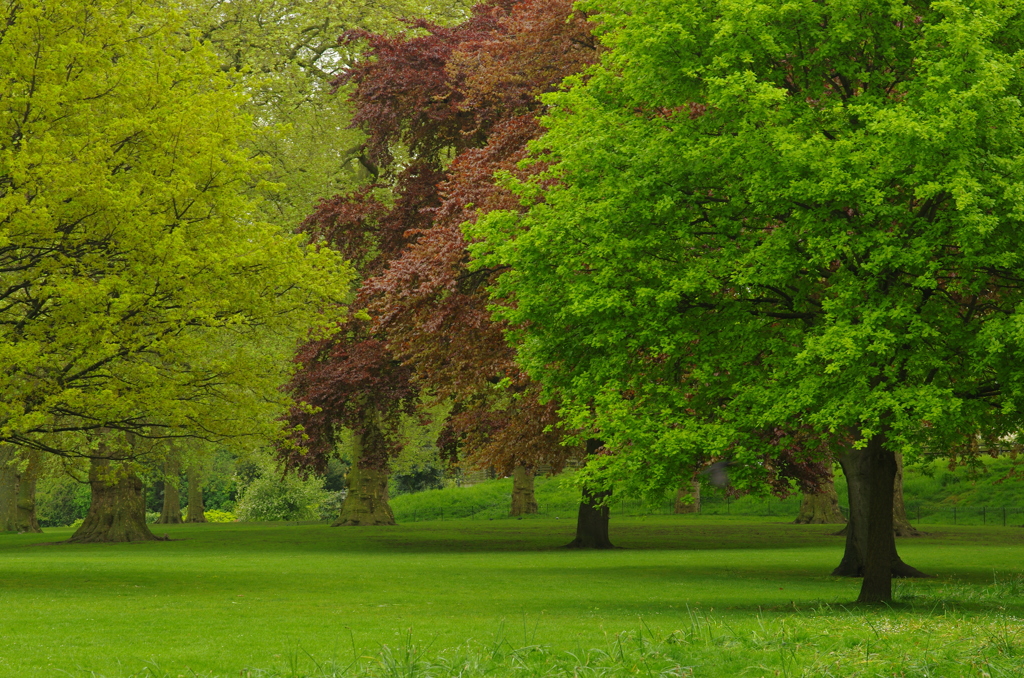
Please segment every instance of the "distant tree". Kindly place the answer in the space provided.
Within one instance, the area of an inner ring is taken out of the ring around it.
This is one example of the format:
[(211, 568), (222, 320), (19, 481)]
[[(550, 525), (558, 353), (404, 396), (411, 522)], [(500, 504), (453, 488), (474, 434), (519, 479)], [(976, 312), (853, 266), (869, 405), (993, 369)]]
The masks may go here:
[(268, 171), (259, 192), (269, 198), (262, 204), (264, 217), (290, 229), (302, 222), (319, 199), (355, 188), (370, 175), (361, 160), (363, 133), (349, 127), (351, 108), (345, 97), (334, 95), (331, 82), (360, 56), (359, 45), (339, 44), (338, 36), (347, 30), (362, 29), (386, 33), (403, 29), (402, 18), (429, 15), (434, 21), (451, 22), (463, 19), (469, 10), (464, 2), (448, 2), (428, 7), (414, 0), (387, 0), (370, 4), (350, 0), (188, 0), (183, 4), (189, 28), (214, 52), (223, 69), (242, 81), (251, 95), (243, 107), (259, 124), (248, 146), (268, 162)]
[(601, 66), (549, 99), (548, 131), (535, 149), (553, 167), (520, 191), (535, 203), (527, 214), (494, 212), (469, 232), (487, 241), (475, 250), (482, 268), (508, 267), (495, 290), (509, 303), (501, 316), (518, 328), (519, 356), (531, 374), (562, 397), (570, 426), (598, 428), (613, 452), (588, 471), (593, 475), (645, 477), (653, 485), (672, 478), (696, 456), (710, 451), (732, 458), (731, 478), (756, 480), (764, 445), (755, 432), (766, 426), (800, 426), (837, 450), (851, 435), (848, 474), (861, 480), (863, 580), (861, 602), (888, 601), (896, 555), (892, 526), (896, 452), (965, 447), (980, 432), (989, 441), (1020, 429), (1024, 389), (1020, 233), (1024, 80), (1018, 62), (1024, 36), (1020, 2), (885, 3), (878, 0), (736, 3), (711, 0), (618, 2), (598, 0), (585, 6), (596, 13), (608, 49)]

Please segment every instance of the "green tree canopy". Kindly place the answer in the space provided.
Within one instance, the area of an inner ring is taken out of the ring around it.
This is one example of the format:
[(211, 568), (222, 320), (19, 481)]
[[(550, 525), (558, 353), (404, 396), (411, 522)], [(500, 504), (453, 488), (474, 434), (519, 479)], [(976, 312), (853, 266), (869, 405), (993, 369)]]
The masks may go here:
[[(519, 187), (524, 196), (538, 200), (526, 216), (494, 212), (470, 230), (481, 266), (510, 266), (497, 287), (525, 364), (566, 402), (573, 423), (598, 429), (615, 453), (604, 460), (609, 475), (672, 485), (686, 461), (708, 451), (740, 461), (755, 459), (766, 444), (761, 430), (802, 428), (834, 443), (852, 437), (887, 469), (894, 453), (971, 447), (979, 432), (990, 440), (1019, 431), (1024, 400), (1024, 258), (1020, 246), (1024, 213), (1023, 2), (986, 0), (911, 1), (859, 0), (736, 2), (732, 0), (594, 0), (591, 8), (608, 49), (601, 65), (548, 100), (554, 107), (536, 155), (554, 163), (542, 180)], [(734, 474), (754, 478), (757, 468), (740, 464)]]
[(246, 98), (209, 51), (183, 35), (183, 16), (164, 7), (114, 0), (29, 0), (0, 7), (0, 273), (0, 440), (66, 454), (92, 454), (85, 433), (121, 431), (141, 437), (193, 435), (213, 439), (242, 435), (273, 435), (287, 399), (277, 388), (287, 377), (290, 354), (324, 312), (341, 306), (352, 274), (330, 251), (315, 249), (259, 218), (260, 209), (245, 193), (265, 167), (244, 148), (253, 133), (250, 118), (240, 112)]

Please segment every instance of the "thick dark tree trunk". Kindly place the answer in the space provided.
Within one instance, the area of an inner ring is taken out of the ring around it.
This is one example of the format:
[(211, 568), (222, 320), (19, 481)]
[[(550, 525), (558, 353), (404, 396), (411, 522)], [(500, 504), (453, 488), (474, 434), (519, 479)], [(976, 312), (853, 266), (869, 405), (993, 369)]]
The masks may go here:
[[(601, 503), (611, 496), (611, 491), (597, 492), (584, 491), (580, 505), (578, 514), (576, 535), (573, 541), (566, 545), (566, 548), (593, 549), (614, 549), (614, 545), (610, 542), (609, 531), (609, 508), (607, 503)], [(603, 445), (602, 441), (595, 439), (587, 439), (586, 450), (588, 456), (595, 454)]]
[[(897, 474), (894, 482), (893, 529), (896, 537), (913, 537), (919, 536), (923, 534), (912, 526), (907, 515), (903, 499), (903, 474), (902, 455), (897, 453), (896, 457), (897, 465)], [(842, 536), (847, 536), (849, 529), (849, 525), (835, 534)], [(919, 576), (917, 575), (905, 575), (909, 576)]]
[(188, 502), (186, 522), (191, 523), (203, 523), (207, 522), (205, 516), (205, 508), (203, 494), (203, 476), (201, 470), (197, 465), (193, 464), (187, 471), (188, 485)]
[(90, 466), (89, 479), (91, 490), (91, 501), (88, 513), (82, 525), (68, 541), (76, 543), (145, 541), (158, 539), (150, 530), (145, 521), (145, 501), (142, 482), (132, 471), (124, 469), (113, 469), (109, 459), (93, 459)]
[(535, 514), (539, 511), (534, 492), (534, 481), (535, 475), (533, 469), (523, 465), (517, 465), (513, 471), (513, 486), (510, 512), (510, 516), (520, 516), (526, 514)]
[(689, 492), (681, 487), (677, 492), (674, 505), (674, 513), (678, 514), (691, 513), (699, 513), (701, 509), (700, 480), (691, 480)]
[(0, 445), (0, 532), (17, 532), (17, 508), (20, 480), (18, 469), (18, 461), (16, 453), (17, 448), (10, 445)]
[(156, 522), (160, 524), (178, 524), (182, 522), (181, 513), (180, 491), (179, 487), (180, 479), (180, 460), (176, 455), (168, 458), (164, 463), (164, 494), (161, 514)]
[(841, 524), (846, 522), (839, 507), (838, 497), (833, 480), (830, 476), (822, 485), (818, 493), (810, 494), (804, 493), (798, 515), (795, 521), (796, 524)]
[(846, 530), (846, 547), (842, 561), (832, 574), (839, 576), (865, 577), (859, 602), (883, 602), (891, 599), (891, 577), (923, 577), (927, 576), (902, 561), (897, 553), (893, 528), (893, 497), (896, 468), (895, 454), (886, 447), (884, 434), (878, 434), (870, 440), (865, 449), (849, 449), (839, 460), (847, 480), (851, 515)]
[(331, 526), (350, 526), (395, 525), (395, 519), (388, 500), (389, 460), (386, 452), (387, 446), (382, 433), (370, 417), (363, 433), (353, 436), (352, 453), (353, 459), (347, 475), (347, 492), (339, 518)]

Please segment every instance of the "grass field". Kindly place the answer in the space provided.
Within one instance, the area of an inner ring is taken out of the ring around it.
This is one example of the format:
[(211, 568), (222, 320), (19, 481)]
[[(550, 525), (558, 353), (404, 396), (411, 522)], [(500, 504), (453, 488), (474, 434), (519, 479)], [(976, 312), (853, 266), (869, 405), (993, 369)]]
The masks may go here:
[(557, 547), (570, 539), (574, 524), (566, 519), (422, 522), (387, 528), (331, 528), (321, 525), (239, 524), (160, 526), (175, 541), (116, 545), (52, 545), (71, 532), (54, 528), (43, 535), (0, 535), (0, 676), (478, 676), (788, 676), (793, 675), (1024, 676), (1024, 528), (944, 527), (898, 545), (906, 562), (938, 576), (926, 581), (900, 582), (898, 604), (884, 609), (852, 607), (860, 582), (827, 576), (843, 551), (834, 526), (798, 526), (767, 519), (684, 516), (656, 516), (613, 520), (613, 540), (624, 549), (608, 552), (565, 551)]

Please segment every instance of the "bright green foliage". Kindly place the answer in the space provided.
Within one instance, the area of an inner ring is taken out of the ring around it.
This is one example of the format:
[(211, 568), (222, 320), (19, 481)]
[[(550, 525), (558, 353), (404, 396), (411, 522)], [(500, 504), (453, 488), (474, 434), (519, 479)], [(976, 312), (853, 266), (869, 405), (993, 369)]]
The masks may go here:
[(320, 520), (320, 506), (328, 499), (328, 494), (323, 488), (323, 479), (314, 477), (302, 479), (293, 474), (282, 475), (269, 470), (249, 484), (236, 503), (235, 514), (240, 521)]
[(302, 240), (256, 218), (257, 209), (243, 193), (264, 167), (242, 148), (251, 131), (251, 120), (239, 111), (245, 96), (220, 70), (208, 50), (182, 37), (180, 16), (166, 8), (117, 0), (33, 0), (0, 5), (0, 224), (0, 439), (69, 452), (88, 452), (87, 443), (74, 432), (108, 428), (150, 436), (192, 434), (214, 439), (240, 435), (272, 435), (286, 400), (276, 387), (286, 378), (289, 356), (325, 307), (338, 308), (351, 276), (332, 253), (306, 248)]
[(219, 510), (204, 511), (204, 516), (208, 523), (219, 523), (234, 522), (238, 519), (235, 514), (231, 512)]
[[(494, 212), (470, 230), (482, 266), (510, 265), (498, 287), (525, 365), (563, 399), (573, 424), (597, 429), (619, 454), (604, 460), (615, 476), (642, 475), (653, 485), (670, 486), (705, 452), (754, 461), (766, 446), (754, 431), (813, 429), (825, 437), (888, 432), (889, 444), (911, 457), (923, 447), (936, 451), (973, 447), (977, 431), (990, 440), (1019, 429), (1024, 401), (1024, 254), (1020, 246), (1024, 232), (1024, 27), (1021, 1), (951, 0), (932, 3), (859, 0), (738, 2), (734, 0), (597, 0), (587, 3), (609, 49), (599, 67), (550, 98), (549, 132), (535, 147), (555, 163), (542, 182), (519, 187), (535, 204), (525, 216)], [(750, 465), (731, 474), (739, 484), (754, 480)]]

